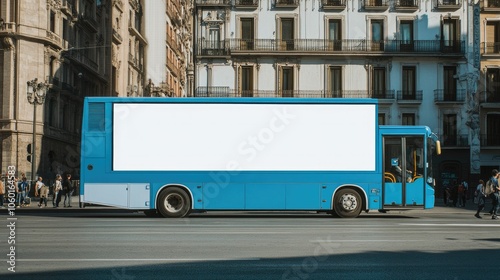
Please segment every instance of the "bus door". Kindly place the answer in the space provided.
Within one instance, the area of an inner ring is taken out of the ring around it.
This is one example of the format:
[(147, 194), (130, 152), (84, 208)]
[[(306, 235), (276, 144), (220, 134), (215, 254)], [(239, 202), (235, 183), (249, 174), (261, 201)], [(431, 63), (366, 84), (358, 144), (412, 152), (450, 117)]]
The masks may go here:
[(424, 140), (423, 136), (384, 136), (384, 152), (384, 171), (383, 198), (384, 206), (397, 206), (401, 207), (410, 206), (423, 206), (425, 194), (424, 166), (425, 162), (424, 151)]

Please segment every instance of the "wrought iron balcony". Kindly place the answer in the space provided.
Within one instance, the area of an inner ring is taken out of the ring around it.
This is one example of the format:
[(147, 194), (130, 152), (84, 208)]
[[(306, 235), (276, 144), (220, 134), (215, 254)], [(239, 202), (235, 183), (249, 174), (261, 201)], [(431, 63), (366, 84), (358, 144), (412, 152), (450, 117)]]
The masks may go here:
[(303, 98), (366, 98), (389, 99), (394, 99), (394, 90), (377, 91), (357, 90), (338, 90), (334, 91), (326, 90), (254, 90), (243, 90), (231, 89), (227, 86), (213, 86), (209, 87), (201, 86), (196, 89), (194, 96), (197, 97), (243, 97), (280, 98), (284, 97)]
[(324, 10), (334, 10), (345, 9), (346, 5), (346, 0), (321, 0), (321, 3)]
[(231, 6), (231, 1), (233, 0), (195, 0), (197, 6)]
[(88, 14), (82, 14), (80, 17), (80, 21), (88, 27), (94, 32), (97, 32), (98, 30), (98, 24), (95, 18), (95, 17), (92, 16)]
[(434, 89), (435, 98), (435, 102), (438, 103), (464, 103), (466, 95), (466, 90), (463, 89), (455, 90), (436, 89), (435, 91)]
[(484, 11), (500, 11), (500, 0), (481, 0), (480, 5), (481, 9)]
[(461, 7), (462, 3), (462, 0), (437, 0), (437, 4), (436, 8), (439, 9), (451, 10), (455, 10)]
[(479, 93), (479, 102), (482, 103), (498, 103), (500, 106), (500, 89), (493, 89), (490, 91), (484, 91)]
[(482, 148), (483, 147), (496, 147), (500, 146), (500, 133), (492, 133), (488, 134), (481, 134), (480, 139)]
[(366, 10), (377, 10), (381, 11), (382, 10), (386, 10), (389, 8), (390, 4), (389, 0), (364, 0), (363, 7)]
[(481, 45), (481, 54), (484, 55), (500, 55), (500, 42), (482, 42)]
[(257, 8), (258, 6), (259, 1), (257, 0), (235, 0), (235, 7), (248, 8)]
[(438, 55), (442, 54), (453, 55), (463, 55), (465, 41), (416, 40), (393, 40), (375, 41), (359, 39), (336, 40), (314, 39), (279, 40), (271, 39), (256, 39), (252, 40), (242, 39), (229, 39), (224, 41), (215, 41), (199, 40), (197, 48), (198, 55), (235, 55), (242, 54), (247, 55), (253, 53), (261, 55), (266, 54), (272, 55), (278, 52), (296, 52), (302, 55), (324, 53), (334, 54), (336, 53), (344, 55), (349, 54), (372, 53), (395, 54), (399, 53), (412, 54), (424, 54)]
[(274, 0), (275, 2), (275, 7), (298, 7), (299, 3), (299, 0)]
[(410, 91), (405, 91), (399, 90), (401, 91), (397, 91), (397, 97), (398, 103), (412, 103), (419, 104), (422, 102), (423, 92), (422, 90)]
[(447, 134), (440, 136), (440, 140), (443, 144), (443, 147), (465, 147), (469, 146), (468, 135), (466, 134), (461, 135), (453, 134), (445, 135)]
[(396, 10), (400, 10), (413, 11), (418, 9), (419, 0), (395, 0), (395, 8)]

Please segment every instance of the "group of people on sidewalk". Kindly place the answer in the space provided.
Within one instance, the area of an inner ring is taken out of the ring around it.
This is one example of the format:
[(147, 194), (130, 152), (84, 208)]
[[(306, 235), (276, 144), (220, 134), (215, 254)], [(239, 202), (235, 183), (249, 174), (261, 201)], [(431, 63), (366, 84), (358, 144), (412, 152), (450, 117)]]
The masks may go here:
[(475, 200), (477, 201), (478, 207), (476, 214), (474, 216), (477, 218), (482, 218), (479, 213), (485, 208), (486, 199), (489, 197), (492, 201), (492, 209), (488, 213), (492, 215), (492, 219), (498, 219), (498, 213), (500, 206), (500, 188), (499, 184), (500, 172), (496, 169), (492, 169), (492, 175), (486, 184), (485, 184), (483, 180), (479, 180), (479, 184), (476, 189), (475, 194)]
[[(71, 174), (67, 174), (64, 180), (60, 174), (57, 174), (54, 182), (52, 186), (53, 193), (52, 198), (53, 207), (58, 208), (63, 196), (64, 198), (63, 203), (64, 207), (71, 207), (71, 197), (74, 191), (74, 185), (71, 179)], [(19, 183), (17, 178), (14, 179), (16, 188), (15, 190), (16, 194), (16, 208), (31, 206), (31, 199), (29, 196), (30, 190), (30, 186), (27, 181), (27, 179), (22, 173), (22, 179)], [(39, 176), (34, 188), (34, 193), (35, 197), (39, 197), (38, 207), (42, 208), (47, 206), (50, 191), (49, 186), (45, 185), (41, 176)], [(5, 187), (2, 181), (0, 181), (0, 208), (4, 208), (5, 191)]]
[[(58, 208), (63, 196), (64, 197), (63, 206), (65, 207), (71, 207), (71, 197), (74, 191), (74, 187), (73, 183), (71, 179), (71, 174), (67, 174), (65, 179), (63, 180), (61, 175), (57, 173), (53, 187), (53, 195), (52, 200), (53, 208)], [(39, 177), (39, 179), (35, 186), (35, 196), (40, 196), (40, 200), (38, 204), (39, 208), (47, 207), (47, 200), (49, 193), (49, 188), (42, 181), (42, 177)]]

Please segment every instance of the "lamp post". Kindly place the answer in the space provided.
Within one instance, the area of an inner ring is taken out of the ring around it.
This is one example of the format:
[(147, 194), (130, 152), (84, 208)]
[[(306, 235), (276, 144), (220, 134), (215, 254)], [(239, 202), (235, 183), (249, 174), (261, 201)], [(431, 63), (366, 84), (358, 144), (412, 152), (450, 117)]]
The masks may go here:
[(31, 176), (32, 184), (36, 183), (35, 182), (36, 164), (36, 111), (37, 105), (43, 105), (46, 95), (46, 91), (48, 87), (48, 83), (37, 83), (37, 78), (34, 79), (27, 82), (27, 99), (29, 103), (33, 105), (33, 128), (31, 158)]

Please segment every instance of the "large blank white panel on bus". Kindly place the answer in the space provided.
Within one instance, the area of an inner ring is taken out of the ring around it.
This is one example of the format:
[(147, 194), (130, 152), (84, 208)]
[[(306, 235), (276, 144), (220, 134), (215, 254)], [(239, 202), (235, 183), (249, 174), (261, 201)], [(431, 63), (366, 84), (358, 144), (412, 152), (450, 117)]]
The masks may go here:
[(192, 171), (217, 170), (262, 171), (303, 171), (326, 170), (375, 171), (376, 117), (376, 105), (372, 104), (196, 104), (177, 104), (163, 103), (131, 104), (115, 103), (113, 107), (113, 169), (117, 171), (133, 171), (148, 170), (165, 171), (169, 170)]

